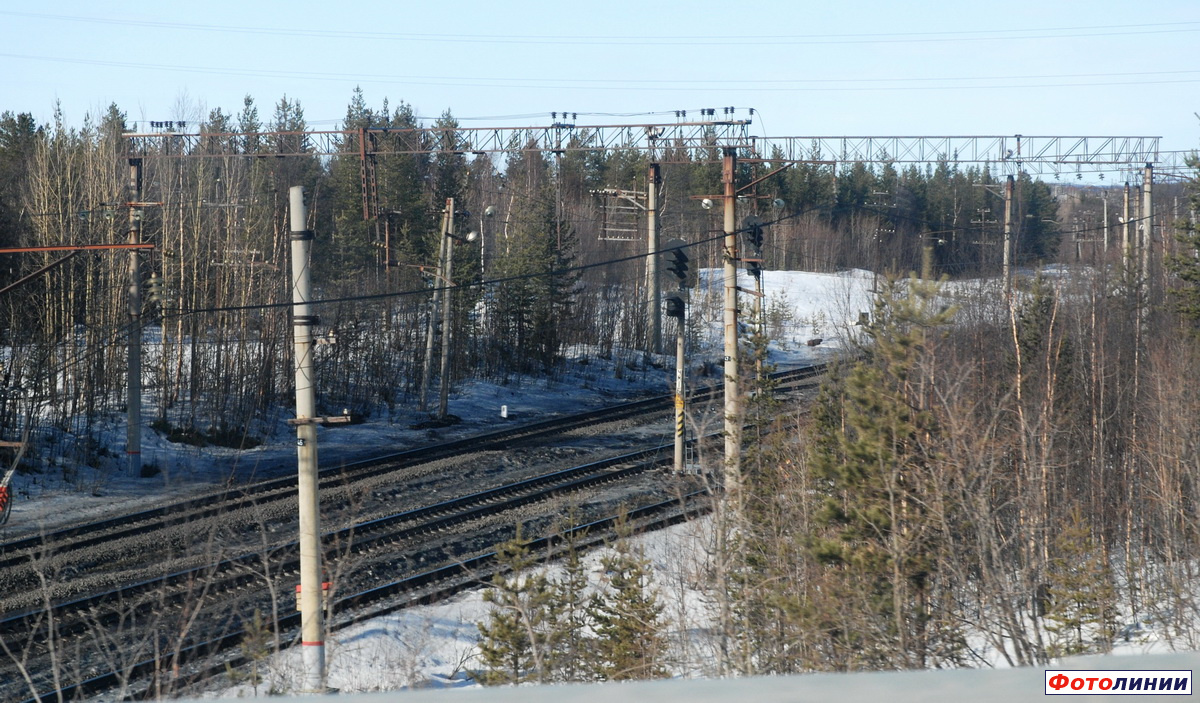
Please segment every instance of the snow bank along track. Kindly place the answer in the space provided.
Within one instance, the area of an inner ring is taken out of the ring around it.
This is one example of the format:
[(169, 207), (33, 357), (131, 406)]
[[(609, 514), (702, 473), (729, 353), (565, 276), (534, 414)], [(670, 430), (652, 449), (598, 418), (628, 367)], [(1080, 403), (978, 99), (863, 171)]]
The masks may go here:
[[(669, 445), (592, 462), (336, 529), (325, 535), (326, 547), (344, 561), (356, 562), (356, 574), (345, 577), (339, 590), (355, 594), (335, 599), (336, 624), (366, 616), (353, 613), (377, 612), (382, 602), (392, 600), (394, 609), (434, 592), (453, 591), (479, 583), (488, 573), (490, 546), (511, 536), (513, 525), (530, 519), (519, 509), (630, 478), (666, 461)], [(116, 632), (134, 640), (121, 645), (136, 653), (145, 649), (147, 637), (132, 625), (161, 630), (163, 611), (186, 612), (197, 601), (241, 604), (235, 621), (191, 614), (189, 643), (173, 652), (171, 664), (177, 668), (197, 658), (238, 644), (245, 636), (240, 623), (255, 609), (285, 613), (278, 619), (281, 631), (298, 624), (289, 607), (279, 607), (276, 593), (263, 600), (264, 577), (289, 580), (299, 567), (294, 543), (289, 542), (180, 570), (91, 595), (67, 599), (50, 608), (34, 607), (0, 619), (0, 633), (10, 653), (29, 653), (29, 665), (49, 653), (48, 622), (54, 622), (55, 645), (61, 651), (100, 632)], [(116, 519), (63, 531), (61, 541), (25, 547), (27, 562), (61, 544), (64, 551), (87, 554), (112, 541), (216, 515), (226, 515), (235, 506), (294, 498), (294, 479), (257, 483), (247, 495), (222, 493), (133, 516), (126, 523)], [(571, 417), (553, 420), (366, 462), (324, 477), (322, 489), (337, 488), (462, 451), (495, 450), (591, 424), (662, 411), (669, 402), (654, 399)], [(136, 678), (162, 663), (162, 654), (150, 661), (130, 661), (117, 668), (106, 662), (77, 662), (76, 693), (114, 687), (121, 677)], [(693, 489), (686, 499), (658, 500), (658, 508), (641, 510), (644, 520), (661, 511), (678, 513), (695, 498)], [(781, 373), (780, 384), (787, 385), (820, 373), (820, 367)], [(595, 522), (594, 540), (603, 540), (600, 526), (611, 519), (612, 504), (606, 510), (584, 517)], [(6, 546), (0, 573), (21, 560), (11, 544)], [(382, 574), (409, 573), (404, 578), (379, 587), (375, 570)], [(124, 673), (88, 676), (109, 667)], [(429, 571), (413, 567), (450, 563)], [(537, 535), (556, 531), (543, 524)], [(449, 548), (447, 539), (463, 548)], [(0, 671), (10, 668), (0, 661)], [(544, 506), (540, 520), (546, 523)]]

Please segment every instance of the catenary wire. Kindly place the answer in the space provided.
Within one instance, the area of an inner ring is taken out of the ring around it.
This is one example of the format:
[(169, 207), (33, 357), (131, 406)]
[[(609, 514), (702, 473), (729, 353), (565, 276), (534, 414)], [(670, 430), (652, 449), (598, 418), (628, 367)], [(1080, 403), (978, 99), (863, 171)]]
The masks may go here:
[(0, 14), (37, 19), (180, 30), (303, 37), (417, 41), (448, 43), (640, 45), (652, 37), (658, 44), (685, 45), (742, 44), (751, 40), (757, 45), (779, 45), (878, 44), (1047, 39), (1101, 36), (1179, 33), (1200, 31), (1200, 21), (1180, 22), (973, 30), (947, 30), (923, 32), (821, 34), (691, 35), (599, 35), (473, 34), (360, 31), (325, 29), (306, 29), (172, 22), (3, 10)]
[[(773, 85), (762, 80), (763, 85), (748, 85), (754, 82), (740, 79), (727, 81), (710, 80), (698, 83), (689, 80), (655, 79), (663, 82), (619, 79), (569, 79), (450, 77), (418, 77), (399, 75), (276, 70), (249, 68), (209, 67), (22, 54), (0, 52), (0, 57), (49, 62), (216, 75), (248, 76), (363, 83), (402, 83), (413, 85), (494, 88), (578, 89), (612, 91), (694, 91), (699, 87), (714, 88), (726, 92), (760, 92), (767, 86), (773, 91), (802, 92), (905, 91), (917, 90), (930, 91), (1024, 88), (1097, 87), (1135, 85), (1183, 84), (1200, 82), (1200, 78), (1167, 78), (1159, 80), (1131, 80), (1137, 76), (1163, 76), (1200, 73), (1196, 71), (1170, 71), (1078, 74), (1050, 74), (1021, 76), (926, 78), (898, 77), (874, 79), (816, 79), (800, 81), (782, 81), (788, 85)], [(834, 83), (884, 83), (884, 85), (789, 85), (798, 82), (822, 82)], [(896, 84), (914, 81), (939, 81), (951, 83), (947, 85)], [(1060, 79), (1111, 78), (1132, 79), (1064, 82)], [(1020, 81), (1007, 83), (995, 83), (991, 81)], [(975, 85), (964, 81), (983, 81)]]

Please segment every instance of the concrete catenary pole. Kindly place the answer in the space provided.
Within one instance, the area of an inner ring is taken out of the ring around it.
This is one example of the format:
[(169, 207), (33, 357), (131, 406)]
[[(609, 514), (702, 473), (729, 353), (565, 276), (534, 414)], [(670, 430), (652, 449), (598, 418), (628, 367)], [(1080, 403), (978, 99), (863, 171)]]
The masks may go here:
[[(129, 253), (128, 276), (128, 329), (127, 392), (126, 400), (127, 410), (127, 443), (126, 447), (128, 470), (131, 476), (137, 477), (141, 475), (142, 464), (141, 453), (141, 308), (142, 304), (141, 295), (140, 260), (138, 249), (131, 249)], [(131, 202), (129, 206), (129, 221), (128, 242), (135, 245), (141, 243), (142, 211), (142, 159), (132, 157), (129, 161)]]
[(303, 186), (293, 186), (289, 192), (293, 313), (292, 317), (294, 342), (298, 463), (299, 534), (300, 568), (300, 603), (302, 636), (303, 690), (307, 692), (323, 692), (325, 688), (324, 628), (322, 614), (322, 593), (317, 449), (312, 327), (317, 322), (310, 309), (311, 283), (310, 268), (313, 233), (308, 228)]
[(739, 375), (737, 270), (739, 261), (736, 224), (736, 193), (735, 184), (736, 162), (736, 148), (725, 147), (723, 158), (722, 176), (724, 188), (724, 242), (723, 271), (724, 293), (723, 325), (724, 329), (724, 408), (725, 452), (724, 481), (727, 504), (736, 513), (740, 512), (741, 488), (740, 454), (742, 431), (742, 421)]
[(444, 238), (445, 260), (443, 270), (444, 279), (441, 283), (445, 288), (442, 300), (442, 321), (439, 375), (440, 388), (438, 418), (445, 418), (447, 414), (449, 381), (449, 359), (452, 313), (452, 298), (451, 291), (453, 284), (453, 255), (455, 240), (455, 203), (453, 198), (448, 198), (446, 202), (447, 222)]
[(1004, 290), (1006, 300), (1011, 297), (1012, 229), (1012, 225), (1014, 185), (1014, 177), (1010, 175), (1006, 178), (1004, 194), (1004, 218), (1002, 276), (1003, 274)]
[(437, 322), (440, 315), (443, 283), (443, 273), (448, 235), (448, 218), (451, 214), (444, 210), (439, 235), (439, 251), (427, 329), (425, 357), (422, 372), (419, 402), (419, 409), (423, 412), (427, 410), (428, 389), (431, 382), (433, 357), (437, 332)]
[(1123, 265), (1128, 266), (1131, 254), (1130, 225), (1130, 184), (1126, 182), (1123, 190), (1122, 229), (1122, 247)]
[(1142, 190), (1142, 206), (1140, 215), (1141, 247), (1141, 267), (1140, 276), (1142, 284), (1145, 288), (1146, 302), (1143, 309), (1143, 314), (1148, 313), (1151, 280), (1150, 267), (1154, 239), (1153, 234), (1153, 221), (1154, 215), (1152, 191), (1153, 177), (1153, 166), (1148, 163), (1144, 166)]
[(1102, 223), (1104, 234), (1103, 247), (1102, 251), (1106, 256), (1109, 248), (1110, 230), (1109, 213), (1107, 203), (1107, 196), (1108, 190), (1102, 191), (1103, 208), (1103, 223)]
[(658, 222), (659, 203), (658, 198), (658, 186), (661, 181), (660, 167), (658, 163), (652, 163), (648, 165), (647, 186), (647, 204), (648, 252), (646, 267), (648, 342), (648, 351), (657, 354), (662, 352), (661, 325), (661, 289), (658, 264), (659, 239)]

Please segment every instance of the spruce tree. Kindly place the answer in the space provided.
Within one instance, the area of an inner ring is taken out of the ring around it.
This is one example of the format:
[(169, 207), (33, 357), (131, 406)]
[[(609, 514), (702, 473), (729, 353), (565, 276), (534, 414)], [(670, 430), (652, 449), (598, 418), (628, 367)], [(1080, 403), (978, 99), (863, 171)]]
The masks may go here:
[(554, 173), (549, 162), (538, 152), (522, 152), (509, 159), (506, 174), (506, 191), (509, 195), (510, 210), (501, 229), (489, 278), (507, 279), (495, 287), (493, 314), (489, 322), (494, 351), (506, 368), (526, 372), (551, 372), (560, 360), (560, 350), (577, 324), (571, 313), (578, 272), (562, 272), (573, 264), (576, 239), (570, 222), (561, 221), (555, 203)]
[(549, 667), (553, 680), (563, 682), (592, 681), (589, 664), (593, 657), (591, 632), (592, 624), (588, 609), (589, 582), (586, 567), (581, 554), (573, 545), (569, 545), (562, 565), (563, 569), (561, 576), (552, 582), (549, 612), (549, 619), (554, 625), (551, 646)]

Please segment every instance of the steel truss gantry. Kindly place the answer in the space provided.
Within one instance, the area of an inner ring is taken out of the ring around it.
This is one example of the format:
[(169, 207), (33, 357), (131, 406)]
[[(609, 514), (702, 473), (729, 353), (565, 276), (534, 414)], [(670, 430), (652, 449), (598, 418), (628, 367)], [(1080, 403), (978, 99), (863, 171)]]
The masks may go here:
[(518, 153), (528, 151), (555, 153), (624, 150), (644, 151), (666, 163), (678, 158), (696, 158), (695, 152), (731, 147), (739, 149), (744, 158), (855, 163), (986, 165), (1001, 174), (1098, 172), (1150, 165), (1168, 170), (1183, 168), (1189, 152), (1159, 152), (1159, 137), (1106, 136), (797, 136), (763, 137), (750, 135), (751, 120), (716, 119), (673, 123), (579, 125), (572, 122), (556, 122), (542, 127), (440, 127), (396, 128), (375, 127), (326, 131), (204, 134), (166, 132), (125, 134), (131, 156), (159, 157), (294, 156), (357, 156), (368, 159), (391, 154), (435, 154), (441, 152), (477, 155)]
[[(1021, 172), (1054, 174), (1114, 171), (1143, 167), (1147, 165), (1174, 167), (1182, 163), (1181, 152), (1159, 152), (1159, 137), (1080, 136), (1013, 136), (962, 136), (756, 137), (752, 139), (756, 151), (767, 158), (829, 160), (842, 164), (867, 163), (978, 165), (987, 166), (999, 175), (1015, 175)], [(1169, 157), (1170, 164), (1163, 164), (1163, 157)]]
[(1125, 180), (1136, 180), (1140, 169), (1148, 165), (1177, 178), (1186, 172), (1189, 152), (1159, 152), (1159, 137), (1105, 136), (802, 136), (762, 137), (750, 135), (751, 120), (734, 119), (727, 113), (718, 118), (668, 123), (579, 125), (565, 118), (540, 127), (428, 127), (406, 128), (378, 127), (324, 131), (239, 133), (126, 133), (129, 157), (192, 158), (242, 156), (256, 158), (301, 156), (316, 157), (351, 156), (360, 159), (364, 219), (378, 217), (376, 166), (378, 158), (390, 155), (433, 155), (445, 153), (478, 157), (528, 152), (550, 153), (559, 156), (569, 152), (642, 151), (655, 163), (718, 161), (722, 149), (735, 148), (742, 160), (754, 159), (793, 164), (803, 162), (844, 167), (856, 163), (910, 165), (945, 164), (988, 168), (994, 175), (1040, 174), (1072, 174), (1116, 172)]
[(393, 154), (435, 154), (441, 152), (478, 155), (518, 153), (527, 151), (544, 152), (635, 150), (641, 151), (713, 149), (728, 146), (750, 149), (749, 120), (714, 120), (709, 121), (624, 125), (579, 125), (560, 121), (544, 127), (441, 127), (397, 128), (373, 127), (332, 131), (190, 134), (167, 132), (126, 134), (132, 156), (187, 157), (221, 157), (240, 154), (250, 156), (383, 156)]

